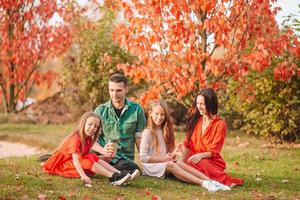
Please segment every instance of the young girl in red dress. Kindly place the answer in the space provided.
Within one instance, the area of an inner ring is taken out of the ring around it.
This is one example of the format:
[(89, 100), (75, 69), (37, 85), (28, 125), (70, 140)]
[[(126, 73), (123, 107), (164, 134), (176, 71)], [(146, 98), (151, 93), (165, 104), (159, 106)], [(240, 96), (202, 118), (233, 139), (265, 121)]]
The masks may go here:
[(51, 174), (58, 175), (66, 177), (74, 177), (72, 178), (80, 177), (87, 187), (91, 187), (92, 182), (90, 176), (97, 174), (104, 176), (109, 178), (109, 182), (114, 185), (120, 185), (126, 182), (130, 179), (130, 175), (127, 171), (121, 172), (116, 169), (104, 161), (99, 159), (97, 155), (89, 152), (91, 148), (101, 132), (101, 120), (95, 113), (91, 112), (86, 112), (82, 117), (79, 124), (79, 127), (72, 132), (59, 146), (56, 150), (54, 154), (45, 162), (42, 168), (43, 172)]
[(191, 109), (190, 108), (187, 123), (187, 134), (184, 143), (183, 160), (188, 164), (203, 173), (211, 179), (215, 180), (225, 185), (231, 186), (241, 185), (243, 184), (243, 180), (229, 176), (225, 173), (226, 163), (220, 154), (220, 152), (223, 146), (226, 134), (226, 123), (217, 115), (218, 109), (218, 101), (217, 96), (213, 89), (209, 88), (201, 90), (196, 98)]

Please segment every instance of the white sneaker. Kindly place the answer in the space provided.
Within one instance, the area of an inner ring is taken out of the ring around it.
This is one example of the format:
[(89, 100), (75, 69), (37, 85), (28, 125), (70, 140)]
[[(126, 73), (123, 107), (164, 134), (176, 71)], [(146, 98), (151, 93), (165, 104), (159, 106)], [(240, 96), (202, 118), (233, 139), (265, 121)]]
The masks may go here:
[(223, 191), (231, 191), (231, 188), (229, 186), (222, 184), (219, 182), (214, 180), (210, 180), (210, 182), (218, 188)]
[(211, 181), (205, 180), (204, 180), (202, 184), (202, 187), (206, 189), (210, 192), (215, 192), (221, 189), (219, 189), (219, 188), (214, 185)]
[(140, 175), (140, 171), (137, 169), (135, 169), (131, 174), (130, 172), (131, 177), (130, 181), (136, 178)]

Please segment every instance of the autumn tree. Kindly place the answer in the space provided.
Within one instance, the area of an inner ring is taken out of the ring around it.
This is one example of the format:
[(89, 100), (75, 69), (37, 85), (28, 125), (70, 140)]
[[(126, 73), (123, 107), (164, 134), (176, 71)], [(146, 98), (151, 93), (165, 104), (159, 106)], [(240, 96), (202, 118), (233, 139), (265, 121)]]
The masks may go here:
[(55, 75), (52, 71), (41, 72), (40, 65), (48, 58), (59, 55), (69, 47), (71, 39), (71, 31), (67, 24), (62, 22), (67, 20), (70, 9), (70, 3), (64, 0), (57, 1), (37, 0), (0, 0), (0, 78), (0, 94), (2, 97), (3, 108), (5, 113), (16, 112), (16, 104), (18, 100), (23, 100), (30, 94), (32, 87), (43, 83), (50, 85)]
[(143, 79), (153, 86), (145, 94), (142, 99), (155, 98), (165, 93), (170, 97), (176, 98), (179, 102), (187, 107), (190, 106), (195, 95), (202, 87), (211, 86), (217, 89), (226, 86), (226, 78), (231, 77), (240, 82), (243, 87), (240, 91), (242, 96), (253, 97), (253, 87), (248, 83), (246, 78), (250, 71), (262, 72), (270, 66), (272, 56), (283, 57), (288, 51), (291, 59), (281, 59), (273, 70), (277, 79), (286, 81), (299, 72), (299, 68), (294, 62), (294, 58), (300, 57), (299, 39), (291, 29), (281, 35), (274, 16), (281, 8), (272, 8), (273, 0), (214, 0), (210, 1), (198, 0), (147, 0), (143, 1), (137, 0), (126, 1), (118, 0), (107, 0), (106, 4), (117, 10), (122, 10), (125, 19), (114, 31), (114, 39), (131, 53), (140, 59), (132, 65), (125, 63), (118, 66), (137, 83)]

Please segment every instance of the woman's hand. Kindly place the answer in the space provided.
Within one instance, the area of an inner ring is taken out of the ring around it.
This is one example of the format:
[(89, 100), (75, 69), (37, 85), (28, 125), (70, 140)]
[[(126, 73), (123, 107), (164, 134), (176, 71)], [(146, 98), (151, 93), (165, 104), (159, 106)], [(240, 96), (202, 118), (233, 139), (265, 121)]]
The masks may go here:
[(90, 178), (88, 176), (84, 175), (82, 177), (81, 175), (81, 179), (84, 183), (91, 184), (92, 184), (92, 182)]
[(188, 163), (196, 164), (200, 162), (203, 157), (202, 157), (201, 153), (197, 153), (199, 154), (195, 154), (188, 159), (187, 162)]

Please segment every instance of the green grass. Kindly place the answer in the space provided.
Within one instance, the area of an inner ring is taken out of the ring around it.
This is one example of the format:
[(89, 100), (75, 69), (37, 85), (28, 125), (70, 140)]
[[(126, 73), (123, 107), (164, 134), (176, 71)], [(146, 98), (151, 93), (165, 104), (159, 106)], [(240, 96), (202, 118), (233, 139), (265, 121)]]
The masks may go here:
[[(36, 160), (39, 155), (26, 157), (17, 157), (0, 159), (0, 199), (38, 199), (38, 195), (45, 195), (47, 199), (58, 199), (62, 197), (69, 199), (117, 199), (151, 199), (155, 194), (163, 199), (255, 199), (300, 199), (300, 149), (296, 149), (291, 146), (285, 146), (288, 148), (263, 148), (261, 145), (267, 143), (267, 141), (244, 135), (234, 132), (230, 132), (227, 138), (222, 154), (227, 163), (227, 172), (233, 176), (242, 178), (245, 182), (244, 186), (235, 188), (230, 192), (224, 192), (210, 193), (198, 186), (183, 183), (177, 180), (163, 179), (159, 179), (147, 177), (140, 177), (134, 181), (128, 186), (118, 187), (114, 187), (108, 184), (106, 178), (98, 176), (93, 177), (93, 188), (85, 188), (80, 179), (69, 179), (61, 177), (48, 175), (41, 172), (40, 165)], [(74, 128), (75, 124), (61, 125), (14, 124), (0, 124), (0, 140), (15, 141), (22, 142), (41, 149), (45, 152), (51, 152), (68, 133)], [(248, 142), (250, 144), (243, 147), (237, 145), (237, 135), (242, 143)], [(184, 134), (178, 133), (177, 138), (182, 139)], [(258, 182), (256, 178), (262, 178)]]

